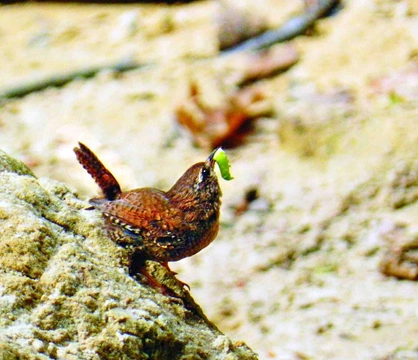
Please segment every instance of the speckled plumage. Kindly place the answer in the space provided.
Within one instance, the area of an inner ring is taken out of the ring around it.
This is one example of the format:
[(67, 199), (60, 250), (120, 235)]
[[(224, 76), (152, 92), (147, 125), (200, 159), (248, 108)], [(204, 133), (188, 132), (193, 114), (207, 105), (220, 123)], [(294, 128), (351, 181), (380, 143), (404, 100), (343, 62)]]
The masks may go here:
[(152, 260), (164, 263), (178, 260), (193, 255), (211, 243), (217, 235), (219, 226), (219, 213), (221, 192), (214, 169), (213, 152), (205, 162), (200, 162), (190, 167), (173, 186), (168, 192), (152, 188), (141, 188), (122, 192), (117, 181), (94, 154), (84, 145), (79, 142), (79, 147), (74, 149), (78, 160), (94, 179), (103, 192), (104, 197), (91, 199), (89, 203), (101, 211), (104, 215), (110, 237), (118, 244), (127, 249), (131, 260), (131, 272), (133, 267), (138, 266), (138, 262), (146, 260)]

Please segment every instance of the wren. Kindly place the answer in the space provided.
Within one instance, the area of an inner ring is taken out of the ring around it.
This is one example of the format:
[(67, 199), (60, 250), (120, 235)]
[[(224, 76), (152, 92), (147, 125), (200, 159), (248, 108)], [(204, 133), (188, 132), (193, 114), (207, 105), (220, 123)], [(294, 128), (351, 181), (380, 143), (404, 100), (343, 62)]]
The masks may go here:
[(196, 163), (189, 168), (167, 192), (149, 187), (122, 192), (119, 184), (115, 178), (90, 149), (80, 142), (79, 147), (75, 147), (74, 151), (79, 162), (93, 178), (103, 193), (103, 197), (94, 198), (89, 201), (93, 208), (100, 210), (104, 216), (107, 230), (111, 239), (120, 246), (127, 250), (129, 259), (129, 271), (132, 276), (140, 272), (147, 277), (151, 284), (160, 287), (144, 269), (144, 261), (151, 260), (159, 262), (169, 270), (167, 262), (177, 261), (195, 254), (210, 244), (216, 237), (219, 227), (219, 217), (221, 201), (221, 191), (214, 168), (216, 162), (214, 158), (215, 149), (204, 162)]

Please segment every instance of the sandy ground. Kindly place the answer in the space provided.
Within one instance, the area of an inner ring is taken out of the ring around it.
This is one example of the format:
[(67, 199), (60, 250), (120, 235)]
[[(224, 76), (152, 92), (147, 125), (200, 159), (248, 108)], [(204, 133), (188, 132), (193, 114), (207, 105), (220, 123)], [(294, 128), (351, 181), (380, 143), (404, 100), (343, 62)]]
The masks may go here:
[[(211, 320), (232, 338), (245, 341), (264, 359), (418, 359), (418, 340), (417, 283), (384, 276), (379, 271), (379, 264), (396, 240), (413, 243), (418, 234), (418, 145), (417, 117), (418, 113), (418, 1), (352, 0), (335, 16), (322, 20), (309, 37), (298, 38), (295, 43), (301, 54), (301, 61), (288, 72), (261, 82), (261, 87), (270, 103), (272, 115), (255, 120), (253, 130), (241, 146), (228, 150), (235, 180), (221, 183), (224, 193), (221, 231), (216, 241), (198, 255), (172, 265), (180, 279), (191, 285), (192, 294)], [(217, 59), (216, 14), (219, 8), (215, 2), (199, 2), (181, 6), (121, 6), (26, 4), (0, 7), (0, 93), (13, 86), (62, 72), (128, 59), (146, 62), (148, 66), (120, 75), (105, 70), (93, 79), (75, 81), (60, 89), (50, 89), (4, 103), (0, 109), (0, 147), (28, 164), (38, 176), (52, 177), (73, 186), (84, 199), (97, 195), (97, 187), (75, 160), (72, 149), (78, 140), (84, 142), (96, 151), (126, 189), (147, 186), (168, 189), (187, 167), (207, 157), (207, 151), (195, 148), (187, 134), (176, 125), (174, 115), (175, 106), (187, 96), (189, 82), (193, 79), (218, 96), (241, 76), (240, 61)], [(241, 2), (265, 19), (269, 26), (278, 25), (303, 5), (290, 6), (283, 1), (262, 0), (257, 8), (248, 1)], [(257, 188), (260, 196), (243, 215), (235, 216), (235, 210), (249, 188)]]

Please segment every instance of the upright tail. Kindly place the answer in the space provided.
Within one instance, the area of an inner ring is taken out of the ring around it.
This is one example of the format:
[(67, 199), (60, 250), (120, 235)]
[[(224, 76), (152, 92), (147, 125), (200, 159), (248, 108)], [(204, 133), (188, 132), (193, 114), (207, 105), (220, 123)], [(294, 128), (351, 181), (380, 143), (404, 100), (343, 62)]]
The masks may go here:
[(116, 179), (91, 150), (86, 146), (79, 141), (79, 147), (75, 147), (74, 150), (78, 161), (86, 170), (92, 177), (102, 191), (105, 197), (109, 200), (113, 200), (119, 197), (121, 190), (120, 186)]

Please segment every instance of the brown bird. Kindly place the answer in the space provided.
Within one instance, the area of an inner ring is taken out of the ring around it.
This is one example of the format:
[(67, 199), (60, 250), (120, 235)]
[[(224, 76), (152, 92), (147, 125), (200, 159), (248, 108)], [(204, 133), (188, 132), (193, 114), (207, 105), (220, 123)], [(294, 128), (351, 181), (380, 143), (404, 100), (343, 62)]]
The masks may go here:
[(130, 263), (129, 268), (130, 274), (134, 275), (139, 272), (146, 276), (152, 285), (162, 290), (161, 285), (150, 277), (143, 267), (145, 260), (151, 260), (159, 262), (169, 269), (167, 262), (176, 261), (195, 254), (210, 244), (216, 237), (219, 227), (219, 216), (221, 191), (214, 168), (215, 161), (213, 157), (216, 150), (203, 162), (197, 163), (190, 167), (167, 192), (153, 188), (141, 188), (122, 192), (118, 182), (89, 148), (80, 142), (78, 147), (74, 148), (77, 159), (92, 177), (101, 189), (104, 197), (90, 199), (90, 204), (103, 213), (109, 234), (112, 240), (128, 251)]

